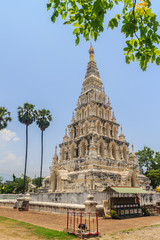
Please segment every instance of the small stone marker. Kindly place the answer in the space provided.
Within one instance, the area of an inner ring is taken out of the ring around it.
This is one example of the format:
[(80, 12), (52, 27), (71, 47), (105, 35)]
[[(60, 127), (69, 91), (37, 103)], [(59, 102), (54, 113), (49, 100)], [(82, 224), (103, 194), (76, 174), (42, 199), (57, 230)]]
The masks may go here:
[(84, 202), (85, 208), (85, 212), (94, 212), (95, 214), (96, 210), (96, 207), (97, 203), (98, 202), (94, 201), (94, 196), (90, 194), (87, 196), (87, 200)]

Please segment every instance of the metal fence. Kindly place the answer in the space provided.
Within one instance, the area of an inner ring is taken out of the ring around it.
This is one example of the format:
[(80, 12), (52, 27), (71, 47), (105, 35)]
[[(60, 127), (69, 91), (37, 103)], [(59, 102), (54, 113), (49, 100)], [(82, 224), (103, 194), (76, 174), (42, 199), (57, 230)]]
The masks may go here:
[(88, 236), (98, 236), (99, 233), (98, 228), (98, 213), (86, 212), (67, 212), (67, 232), (75, 235), (83, 237)]

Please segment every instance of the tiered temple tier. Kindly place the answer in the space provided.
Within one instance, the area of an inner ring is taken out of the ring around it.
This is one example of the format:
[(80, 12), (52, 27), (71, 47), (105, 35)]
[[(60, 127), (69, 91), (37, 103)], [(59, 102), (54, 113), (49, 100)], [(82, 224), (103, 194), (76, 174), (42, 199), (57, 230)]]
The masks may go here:
[(106, 102), (106, 96), (105, 92), (98, 70), (97, 66), (94, 60), (93, 54), (94, 54), (93, 47), (90, 50), (90, 60), (87, 67), (87, 71), (83, 83), (82, 91), (80, 96), (78, 99), (77, 108), (76, 108), (72, 118), (71, 124), (68, 125), (69, 137), (67, 133), (67, 129), (63, 139), (63, 143), (59, 144), (60, 148), (60, 162), (66, 161), (68, 162), (73, 159), (86, 158), (90, 156), (100, 157), (106, 159), (108, 158), (116, 160), (123, 160), (127, 161), (129, 157), (129, 152), (128, 147), (129, 143), (126, 142), (124, 136), (118, 136), (119, 130), (119, 124), (117, 123), (113, 112), (111, 117), (111, 112), (112, 108), (110, 105), (110, 101)]

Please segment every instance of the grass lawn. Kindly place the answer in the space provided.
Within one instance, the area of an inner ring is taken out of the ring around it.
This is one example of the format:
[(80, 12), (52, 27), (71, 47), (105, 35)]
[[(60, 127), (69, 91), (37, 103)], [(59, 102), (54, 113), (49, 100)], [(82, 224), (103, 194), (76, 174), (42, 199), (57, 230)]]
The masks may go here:
[(0, 239), (4, 239), (13, 239), (19, 238), (24, 239), (47, 239), (60, 240), (64, 240), (77, 239), (73, 236), (68, 234), (67, 233), (49, 229), (20, 221), (11, 219), (10, 218), (2, 217), (0, 215), (0, 231), (2, 235), (5, 237)]

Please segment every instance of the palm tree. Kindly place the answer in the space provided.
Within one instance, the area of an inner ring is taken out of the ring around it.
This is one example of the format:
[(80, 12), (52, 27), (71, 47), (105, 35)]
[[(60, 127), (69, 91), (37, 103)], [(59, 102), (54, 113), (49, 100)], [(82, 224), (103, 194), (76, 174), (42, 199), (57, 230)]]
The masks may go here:
[(27, 162), (28, 146), (28, 126), (34, 122), (35, 120), (36, 113), (34, 109), (35, 106), (33, 105), (28, 103), (24, 103), (24, 106), (23, 107), (19, 106), (18, 109), (18, 119), (21, 123), (26, 125), (26, 148), (25, 159), (24, 176), (23, 193), (25, 192), (25, 186), (26, 176)]
[(50, 123), (52, 120), (52, 115), (51, 115), (49, 110), (43, 109), (42, 110), (38, 110), (36, 118), (36, 124), (37, 124), (41, 131), (41, 159), (40, 174), (40, 187), (41, 185), (42, 177), (42, 173), (43, 157), (43, 133), (45, 130), (45, 129), (49, 127)]
[(7, 127), (8, 122), (12, 120), (13, 119), (9, 116), (11, 115), (10, 112), (9, 113), (5, 107), (0, 107), (0, 130), (1, 130)]

